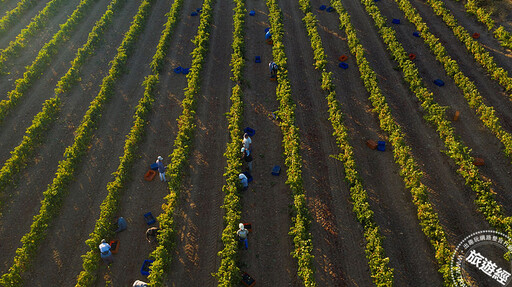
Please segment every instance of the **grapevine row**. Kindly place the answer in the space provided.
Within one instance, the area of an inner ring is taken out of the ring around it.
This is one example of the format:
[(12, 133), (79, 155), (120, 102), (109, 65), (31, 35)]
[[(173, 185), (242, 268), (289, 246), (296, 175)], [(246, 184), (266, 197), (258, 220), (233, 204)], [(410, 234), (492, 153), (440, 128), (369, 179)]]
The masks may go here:
[(492, 14), (489, 11), (482, 7), (478, 7), (476, 1), (472, 0), (466, 0), (465, 8), (467, 13), (475, 15), (479, 21), (485, 25), (489, 31), (491, 31), (494, 36), (500, 43), (504, 47), (512, 50), (512, 34), (508, 31), (501, 25), (493, 31), (495, 24), (494, 20), (491, 18)]
[[(109, 5), (106, 12), (96, 23), (92, 30), (89, 34), (87, 42), (78, 50), (69, 70), (59, 81), (55, 90), (55, 95), (44, 102), (42, 110), (34, 118), (31, 125), (27, 128), (22, 141), (11, 153), (11, 157), (8, 159), (0, 170), (0, 194), (4, 191), (6, 187), (14, 182), (16, 176), (31, 158), (36, 148), (41, 144), (48, 129), (58, 118), (62, 102), (60, 96), (69, 90), (79, 79), (79, 75), (80, 69), (87, 59), (94, 51), (99, 44), (104, 31), (110, 24), (115, 13), (126, 0), (113, 0)], [(0, 207), (4, 204), (0, 200)]]
[(4, 72), (5, 66), (5, 62), (12, 56), (17, 54), (25, 45), (28, 38), (35, 35), (39, 31), (44, 28), (45, 28), (51, 18), (58, 12), (60, 7), (66, 1), (62, 0), (50, 0), (46, 5), (36, 16), (32, 18), (30, 23), (28, 24), (26, 28), (22, 29), (19, 35), (17, 35), (15, 40), (11, 41), (8, 46), (0, 51), (0, 72)]
[(190, 71), (187, 75), (188, 86), (185, 90), (182, 105), (183, 111), (178, 120), (178, 125), (179, 129), (174, 144), (174, 149), (171, 155), (171, 161), (167, 168), (167, 173), (169, 176), (169, 194), (164, 198), (166, 202), (162, 205), (163, 211), (158, 217), (160, 224), (160, 231), (158, 235), (158, 246), (149, 256), (155, 259), (151, 267), (151, 271), (148, 278), (151, 286), (163, 286), (165, 277), (171, 261), (176, 231), (174, 224), (174, 213), (181, 187), (183, 171), (186, 167), (188, 163), (188, 157), (192, 143), (192, 139), (195, 128), (195, 99), (200, 89), (200, 74), (203, 68), (208, 48), (213, 9), (214, 0), (205, 0), (202, 7), (197, 35), (193, 41), (196, 47), (191, 53), (193, 57)]
[(474, 83), (468, 77), (464, 75), (456, 61), (449, 56), (446, 50), (437, 37), (430, 33), (428, 28), (417, 11), (408, 0), (394, 0), (398, 2), (400, 8), (405, 14), (408, 20), (415, 25), (421, 36), (439, 62), (443, 65), (446, 72), (453, 79), (455, 83), (463, 93), (470, 107), (474, 109), (482, 122), (504, 145), (504, 152), (509, 159), (512, 159), (512, 135), (503, 129), (493, 107), (485, 105), (482, 98)]
[(292, 253), (293, 257), (298, 260), (298, 275), (302, 279), (305, 286), (317, 286), (314, 277), (312, 236), (309, 230), (310, 220), (311, 216), (307, 207), (305, 191), (304, 192), (302, 177), (302, 159), (300, 153), (300, 145), (299, 132), (298, 128), (295, 124), (295, 107), (291, 93), (291, 85), (288, 78), (287, 61), (282, 40), (284, 32), (282, 20), (282, 13), (277, 4), (277, 0), (267, 0), (266, 4), (269, 10), (269, 18), (271, 26), (273, 45), (272, 50), (274, 61), (279, 67), (277, 79), (278, 83), (276, 90), (276, 95), (280, 105), (278, 113), (281, 120), (280, 125), (283, 135), (283, 145), (285, 160), (285, 164), (287, 167), (287, 179), (286, 183), (290, 186), (294, 199), (294, 214), (292, 218), (294, 225), (290, 229), (289, 233), (293, 238), (295, 249)]
[[(42, 47), (37, 56), (30, 66), (27, 67), (22, 78), (17, 79), (15, 82), (16, 87), (8, 93), (8, 99), (5, 99), (0, 102), (0, 122), (2, 122), (8, 113), (15, 107), (19, 100), (32, 85), (35, 80), (39, 78), (50, 63), (53, 56), (54, 56), (60, 51), (59, 46), (68, 40), (72, 34), (75, 28), (79, 25), (81, 20), (85, 17), (87, 11), (96, 0), (81, 0), (79, 5), (65, 23), (60, 26), (60, 30), (53, 36), (53, 38)], [(3, 63), (0, 62), (0, 70)]]
[(327, 72), (325, 68), (327, 61), (321, 38), (316, 25), (317, 20), (311, 11), (311, 4), (309, 0), (299, 0), (300, 6), (305, 15), (303, 21), (306, 27), (314, 54), (315, 63), (314, 65), (317, 70), (322, 71), (321, 76), (322, 88), (327, 94), (329, 118), (333, 127), (336, 140), (341, 151), (337, 158), (343, 163), (345, 170), (345, 178), (350, 186), (351, 197), (353, 204), (353, 210), (358, 220), (363, 227), (365, 239), (367, 243), (365, 251), (373, 280), (376, 286), (393, 286), (393, 269), (388, 266), (389, 258), (385, 257), (384, 250), (382, 243), (383, 238), (381, 234), (380, 229), (375, 221), (373, 212), (368, 201), (368, 195), (363, 186), (362, 181), (358, 173), (353, 153), (353, 149), (349, 141), (348, 131), (343, 122), (343, 115), (340, 108), (340, 104), (336, 99), (335, 87), (332, 81), (332, 72)]
[(245, 42), (244, 38), (245, 16), (246, 10), (244, 0), (234, 0), (235, 4), (233, 40), (232, 46), (233, 50), (231, 59), (232, 75), (231, 79), (235, 84), (232, 90), (231, 100), (232, 104), (229, 112), (227, 116), (230, 135), (230, 141), (227, 146), (224, 155), (227, 161), (226, 171), (224, 175), (226, 178), (226, 184), (222, 187), (225, 194), (224, 203), (223, 207), (225, 211), (224, 221), (225, 227), (222, 233), (222, 241), (225, 247), (218, 253), (221, 258), (221, 262), (218, 271), (215, 276), (218, 280), (218, 286), (236, 286), (240, 279), (240, 269), (237, 265), (238, 261), (238, 241), (235, 236), (237, 229), (237, 223), (240, 222), (241, 214), (240, 198), (238, 190), (240, 187), (240, 182), (238, 176), (242, 165), (239, 157), (240, 137), (242, 130), (243, 102), (243, 93), (240, 84), (243, 79), (243, 69), (245, 65), (244, 56), (244, 50)]
[(459, 25), (458, 24), (456, 19), (440, 0), (426, 0), (436, 14), (441, 17), (447, 26), (451, 29), (453, 33), (465, 46), (470, 53), (473, 54), (475, 60), (485, 69), (486, 69), (491, 78), (497, 81), (509, 94), (509, 98), (512, 99), (512, 78), (510, 78), (506, 70), (498, 66), (491, 55), (486, 51), (484, 47), (469, 34), (466, 29)]
[(9, 11), (7, 11), (5, 15), (0, 19), (0, 35), (4, 34), (11, 25), (17, 21), (18, 21), (22, 14), (35, 5), (38, 2), (35, 0), (23, 0), (19, 2), (18, 2), (17, 6), (13, 9)]
[(16, 255), (14, 259), (14, 264), (9, 268), (9, 272), (3, 275), (0, 279), (0, 284), (8, 286), (19, 286), (21, 283), (21, 275), (28, 267), (33, 257), (35, 256), (39, 246), (46, 236), (47, 228), (53, 218), (59, 213), (61, 205), (65, 195), (67, 187), (72, 180), (75, 169), (77, 168), (82, 158), (87, 152), (93, 133), (102, 115), (102, 111), (109, 99), (114, 94), (115, 82), (122, 73), (122, 69), (125, 65), (128, 57), (128, 53), (134, 45), (148, 17), (152, 2), (147, 0), (142, 2), (136, 15), (118, 50), (117, 54), (113, 60), (109, 73), (103, 80), (100, 91), (97, 96), (92, 102), (81, 123), (75, 133), (74, 143), (66, 148), (64, 155), (64, 160), (60, 161), (55, 178), (44, 193), (44, 197), (41, 203), (39, 214), (35, 216), (29, 232), (21, 238), (22, 246), (16, 250)]
[(369, 98), (373, 106), (373, 111), (378, 114), (381, 129), (389, 134), (389, 139), (393, 147), (393, 152), (395, 161), (400, 167), (400, 174), (403, 178), (406, 188), (410, 190), (415, 205), (417, 209), (417, 214), (422, 230), (429, 240), (435, 251), (435, 255), (439, 268), (439, 273), (443, 276), (445, 286), (453, 286), (450, 274), (450, 263), (451, 253), (444, 229), (439, 222), (439, 217), (429, 200), (426, 186), (421, 182), (423, 175), (417, 163), (411, 153), (411, 148), (406, 144), (404, 135), (401, 128), (394, 119), (386, 99), (378, 85), (376, 74), (371, 68), (365, 54), (365, 50), (359, 40), (356, 31), (350, 20), (350, 17), (339, 0), (332, 0), (331, 4), (339, 14), (340, 26), (346, 33), (351, 54), (355, 56), (360, 73), (364, 85), (370, 95)]
[(100, 206), (100, 216), (96, 223), (94, 230), (86, 242), (90, 249), (85, 255), (82, 255), (83, 261), (83, 268), (78, 277), (76, 286), (91, 286), (95, 283), (100, 260), (97, 247), (102, 239), (112, 236), (112, 228), (111, 224), (118, 207), (118, 203), (123, 188), (128, 179), (128, 175), (137, 156), (138, 145), (142, 138), (147, 121), (146, 119), (151, 109), (155, 96), (155, 89), (159, 81), (160, 72), (164, 64), (163, 60), (167, 53), (173, 30), (178, 20), (180, 10), (182, 6), (183, 0), (177, 0), (173, 4), (169, 13), (167, 15), (167, 19), (155, 53), (150, 66), (152, 69), (153, 74), (146, 77), (143, 85), (145, 89), (143, 97), (140, 100), (136, 108), (132, 127), (126, 138), (123, 155), (120, 159), (120, 163), (116, 172), (114, 181), (107, 184), (108, 195)]
[(419, 72), (415, 65), (408, 57), (403, 47), (396, 38), (394, 30), (386, 26), (386, 21), (375, 4), (370, 0), (361, 0), (374, 22), (380, 33), (382, 38), (395, 59), (403, 71), (404, 78), (409, 84), (409, 88), (416, 96), (421, 103), (422, 107), (427, 114), (424, 118), (433, 125), (434, 125), (447, 150), (445, 153), (454, 160), (459, 167), (457, 171), (465, 180), (465, 182), (477, 195), (475, 202), (479, 210), (485, 217), (491, 226), (497, 230), (512, 235), (512, 218), (503, 216), (503, 207), (497, 203), (493, 195), (490, 187), (491, 183), (482, 179), (477, 168), (473, 163), (473, 159), (468, 148), (455, 136), (454, 130), (450, 123), (445, 116), (445, 107), (443, 107), (433, 101), (433, 94), (426, 89), (419, 76)]

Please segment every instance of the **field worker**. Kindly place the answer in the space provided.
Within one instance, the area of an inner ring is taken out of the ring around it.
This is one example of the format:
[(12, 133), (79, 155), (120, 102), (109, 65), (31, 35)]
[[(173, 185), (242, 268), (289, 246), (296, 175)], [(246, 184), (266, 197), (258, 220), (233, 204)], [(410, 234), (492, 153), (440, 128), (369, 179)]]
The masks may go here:
[(125, 219), (123, 217), (119, 217), (117, 220), (117, 225), (118, 227), (116, 231), (115, 232), (117, 233), (122, 231), (126, 229), (127, 228), (127, 224)]
[(242, 154), (242, 158), (248, 165), (248, 169), (251, 174), (252, 172), (252, 161), (253, 159), (250, 151), (244, 147), (243, 146), (241, 150)]
[(248, 150), (252, 152), (252, 140), (249, 136), (248, 133), (246, 133), (244, 134), (243, 143), (243, 147)]
[(238, 237), (240, 242), (244, 242), (245, 251), (246, 250), (248, 249), (248, 239), (247, 241), (249, 231), (246, 229), (245, 228), (243, 223), (239, 223), (239, 229), (237, 232)]
[(113, 256), (110, 250), (111, 248), (111, 247), (108, 243), (107, 244), (105, 239), (102, 239), (101, 243), (99, 246), (100, 251), (102, 260), (103, 260), (107, 265), (113, 262)]
[(155, 227), (150, 227), (152, 228), (147, 229), (146, 234), (146, 238), (150, 243), (153, 242), (157, 242), (157, 236), (159, 232), (159, 228)]
[(144, 281), (136, 280), (133, 284), (133, 286), (131, 287), (147, 287), (149, 286), (148, 283), (142, 282)]
[(243, 188), (243, 190), (247, 190), (248, 188), (248, 179), (245, 174), (241, 173), (239, 175), (239, 180), (240, 178)]
[(270, 76), (272, 78), (277, 76), (278, 66), (275, 62), (271, 61), (269, 64)]
[(163, 157), (159, 156), (158, 157), (156, 161), (156, 162), (158, 166), (158, 170), (160, 177), (161, 181), (165, 182), (166, 181), (167, 181), (165, 177), (165, 170), (166, 168), (163, 163)]

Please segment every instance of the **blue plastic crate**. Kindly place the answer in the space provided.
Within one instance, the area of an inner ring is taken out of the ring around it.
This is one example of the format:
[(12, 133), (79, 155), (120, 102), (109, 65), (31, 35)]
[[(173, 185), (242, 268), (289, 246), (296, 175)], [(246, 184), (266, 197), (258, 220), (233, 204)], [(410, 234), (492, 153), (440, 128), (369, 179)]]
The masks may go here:
[(150, 268), (154, 260), (146, 259), (143, 263), (140, 271), (143, 276), (148, 276), (150, 271)]
[(189, 73), (190, 69), (188, 68), (182, 68), (181, 71), (181, 73), (186, 75), (187, 74)]
[(255, 130), (249, 127), (247, 127), (244, 129), (244, 133), (246, 133), (250, 136), (248, 137), (253, 137), (255, 134)]
[(182, 68), (183, 67), (179, 66), (178, 67), (174, 69), (174, 72), (178, 74), (182, 72)]
[(327, 13), (328, 12), (330, 12), (334, 11), (334, 8), (330, 6), (331, 7), (326, 8)]
[(156, 163), (154, 163), (150, 165), (150, 169), (152, 170), (156, 170), (154, 171), (158, 170), (158, 164)]
[(398, 19), (394, 18), (393, 20), (392, 18), (392, 23), (395, 24), (400, 24), (400, 19)]
[(444, 86), (444, 82), (440, 79), (437, 79), (433, 81), (434, 83), (435, 84), (440, 87), (443, 86)]
[(255, 16), (255, 11), (253, 10), (252, 9), (249, 13), (250, 16)]
[(381, 151), (385, 151), (385, 141), (378, 141), (377, 150)]
[(193, 12), (189, 15), (194, 16), (198, 16), (198, 12), (194, 12), (196, 11)]
[(261, 57), (259, 56), (255, 56), (255, 61), (254, 59), (255, 63), (261, 63)]
[(280, 174), (280, 166), (276, 165), (275, 165), (272, 170), (272, 175), (277, 176)]
[(418, 31), (414, 31), (416, 32), (413, 32), (413, 36), (418, 37), (420, 37), (420, 33)]
[(343, 62), (340, 62), (338, 66), (343, 69), (347, 69), (349, 66), (347, 63)]
[(325, 10), (327, 8), (326, 5), (321, 5), (319, 8), (319, 10)]
[(153, 213), (149, 212), (145, 214), (144, 213), (144, 217), (147, 224), (148, 225), (154, 224), (156, 221), (156, 220), (152, 214)]

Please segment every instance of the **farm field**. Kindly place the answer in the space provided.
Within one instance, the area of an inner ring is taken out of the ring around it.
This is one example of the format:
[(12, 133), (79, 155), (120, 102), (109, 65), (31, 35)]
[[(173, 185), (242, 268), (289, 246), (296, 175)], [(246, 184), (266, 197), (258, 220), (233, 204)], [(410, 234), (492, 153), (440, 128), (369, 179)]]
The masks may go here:
[[(512, 18), (475, 16), (466, 11), (474, 1), (434, 0), (300, 0), (234, 1), (217, 0), (0, 0), (0, 277), (0, 286), (130, 286), (138, 279), (156, 286), (242, 286), (241, 273), (248, 272), (259, 286), (456, 286), (450, 271), (451, 256), (458, 244), (468, 235), (483, 230), (495, 230), (512, 237), (512, 33)], [(240, 158), (244, 128), (252, 127), (253, 180), (244, 191), (237, 175), (248, 167)], [(98, 247), (102, 238), (121, 241), (112, 265), (102, 263)], [(159, 155), (165, 159), (167, 182), (144, 180), (144, 175)], [(145, 214), (151, 211), (160, 230), (157, 242), (147, 242)], [(252, 223), (247, 250), (243, 249), (236, 236), (239, 222)], [(115, 234), (117, 216), (125, 217), (129, 228)], [(268, 63), (274, 60), (279, 67), (276, 80), (270, 80)], [(145, 259), (154, 260), (149, 276), (140, 274)], [(368, 140), (385, 142), (385, 151), (369, 148)], [(497, 280), (489, 280), (484, 286), (505, 286)], [(502, 10), (511, 9), (512, 3), (498, 1)], [(273, 43), (266, 43), (265, 30), (271, 31)], [(270, 174), (275, 165), (281, 166), (280, 176)], [(483, 159), (484, 165), (475, 165), (475, 158)]]

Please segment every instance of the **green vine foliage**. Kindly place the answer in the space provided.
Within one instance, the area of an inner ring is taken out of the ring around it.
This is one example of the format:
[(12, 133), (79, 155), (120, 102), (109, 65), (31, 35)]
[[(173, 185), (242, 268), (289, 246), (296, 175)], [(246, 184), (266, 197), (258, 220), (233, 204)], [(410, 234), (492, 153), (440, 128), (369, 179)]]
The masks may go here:
[(56, 175), (52, 182), (43, 194), (44, 197), (41, 203), (39, 214), (34, 216), (34, 220), (28, 233), (21, 238), (22, 246), (17, 249), (13, 264), (9, 269), (8, 273), (4, 274), (0, 279), (0, 285), (5, 286), (22, 286), (22, 274), (28, 268), (40, 245), (46, 236), (47, 229), (53, 218), (58, 214), (68, 186), (73, 179), (74, 172), (85, 154), (86, 154), (94, 131), (101, 117), (102, 110), (111, 96), (114, 92), (114, 85), (127, 61), (128, 53), (135, 43), (143, 27), (149, 13), (152, 1), (143, 1), (140, 8), (123, 40), (113, 61), (108, 75), (104, 78), (98, 95), (92, 102), (81, 123), (75, 132), (76, 136), (72, 145), (67, 147), (64, 156), (64, 160), (60, 161)]

